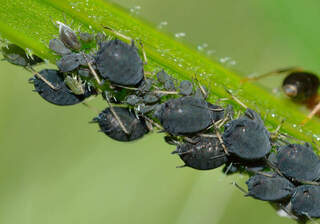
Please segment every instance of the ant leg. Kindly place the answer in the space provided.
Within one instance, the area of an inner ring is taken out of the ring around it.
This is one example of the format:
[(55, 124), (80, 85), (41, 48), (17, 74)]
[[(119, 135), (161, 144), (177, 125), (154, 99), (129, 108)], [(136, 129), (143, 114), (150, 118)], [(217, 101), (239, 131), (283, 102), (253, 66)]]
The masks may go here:
[(33, 73), (36, 77), (40, 79), (44, 82), (51, 88), (54, 90), (56, 90), (60, 87), (55, 87), (52, 83), (45, 78), (43, 76), (30, 66), (24, 68), (26, 69), (26, 70)]
[(304, 119), (301, 124), (304, 125), (318, 112), (320, 111), (320, 101), (309, 114), (307, 117), (307, 118)]
[(270, 72), (253, 77), (249, 77), (243, 78), (240, 82), (242, 83), (250, 81), (256, 81), (260, 79), (268, 77), (274, 75), (279, 75), (284, 73), (288, 73), (296, 71), (302, 71), (302, 69), (298, 67), (288, 67), (286, 68), (278, 69)]

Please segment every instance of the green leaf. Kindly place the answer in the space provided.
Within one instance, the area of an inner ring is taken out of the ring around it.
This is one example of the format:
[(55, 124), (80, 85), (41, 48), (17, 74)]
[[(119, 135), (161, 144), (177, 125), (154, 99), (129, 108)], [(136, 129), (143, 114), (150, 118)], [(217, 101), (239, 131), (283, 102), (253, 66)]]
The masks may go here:
[[(163, 68), (177, 79), (192, 79), (196, 73), (200, 81), (206, 85), (210, 91), (209, 101), (213, 102), (221, 98), (231, 98), (226, 92), (225, 88), (232, 90), (233, 94), (250, 107), (260, 112), (270, 130), (274, 129), (284, 120), (281, 131), (293, 136), (298, 139), (310, 142), (320, 135), (320, 123), (318, 119), (314, 119), (303, 127), (299, 125), (306, 115), (300, 111), (300, 106), (293, 103), (286, 99), (281, 99), (251, 83), (241, 84), (241, 76), (227, 69), (196, 51), (193, 47), (187, 46), (175, 40), (172, 36), (157, 31), (152, 25), (131, 16), (124, 10), (115, 5), (99, 0), (88, 1), (84, 0), (13, 0), (4, 0), (0, 9), (0, 32), (2, 37), (24, 48), (30, 49), (33, 53), (54, 63), (57, 57), (48, 49), (48, 43), (57, 33), (57, 28), (53, 25), (55, 21), (64, 21), (65, 17), (67, 23), (73, 22), (72, 26), (75, 30), (80, 26), (82, 31), (103, 31), (110, 35), (114, 35), (104, 29), (103, 25), (108, 26), (123, 34), (143, 41), (149, 62), (145, 69), (147, 71), (157, 71)], [(238, 109), (241, 108), (232, 100), (228, 100)]]

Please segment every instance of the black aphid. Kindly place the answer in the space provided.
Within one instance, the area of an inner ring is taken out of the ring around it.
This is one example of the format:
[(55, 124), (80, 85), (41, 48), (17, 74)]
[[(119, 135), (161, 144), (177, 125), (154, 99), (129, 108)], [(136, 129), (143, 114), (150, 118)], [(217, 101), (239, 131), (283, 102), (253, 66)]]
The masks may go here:
[(86, 98), (93, 94), (92, 90), (86, 86), (84, 87), (85, 93), (82, 95), (77, 95), (72, 92), (66, 85), (64, 81), (64, 75), (57, 70), (49, 69), (45, 69), (40, 71), (40, 75), (50, 82), (56, 89), (51, 88), (47, 83), (40, 79), (36, 75), (33, 79), (35, 89), (39, 94), (43, 98), (47, 101), (56, 105), (73, 105), (82, 102)]
[(178, 145), (176, 151), (172, 152), (178, 154), (185, 164), (185, 166), (191, 167), (195, 169), (202, 170), (208, 170), (216, 168), (226, 163), (227, 161), (227, 157), (220, 142), (219, 142), (218, 138), (212, 137), (200, 137), (195, 144), (187, 142)]
[(269, 134), (264, 125), (259, 115), (254, 111), (250, 109), (247, 109), (244, 116), (243, 116), (238, 119), (231, 121), (225, 125), (225, 130), (222, 136), (224, 142), (229, 152), (234, 154), (242, 159), (249, 160), (255, 160), (260, 159), (266, 156), (271, 150), (271, 146), (269, 138)]
[(248, 196), (251, 196), (257, 199), (265, 201), (280, 201), (286, 199), (288, 199), (292, 194), (295, 188), (295, 187), (289, 180), (274, 173), (266, 173), (266, 175), (258, 174), (255, 175), (251, 177), (250, 178), (246, 183), (248, 186)]
[(276, 165), (283, 175), (284, 175), (297, 181), (315, 181), (320, 179), (320, 164), (319, 157), (314, 153), (312, 148), (310, 144), (298, 145), (300, 144), (288, 144), (290, 145), (283, 146), (279, 148), (276, 158)]
[(119, 107), (112, 107), (117, 116), (121, 121), (127, 130), (128, 134), (125, 133), (118, 120), (112, 112), (110, 108), (108, 108), (101, 112), (98, 117), (93, 120), (98, 122), (102, 132), (103, 132), (110, 137), (116, 140), (121, 141), (132, 141), (140, 138), (144, 136), (148, 131), (144, 119), (141, 117), (137, 118), (136, 115), (127, 108)]
[(180, 94), (188, 96), (192, 94), (193, 88), (193, 86), (191, 82), (187, 80), (183, 80), (180, 84), (179, 88), (179, 92)]
[(16, 65), (25, 67), (26, 66), (32, 66), (43, 62), (43, 60), (37, 56), (36, 55), (28, 56), (25, 50), (14, 44), (10, 44), (7, 46), (2, 48), (1, 50), (4, 57), (4, 59), (13, 64)]
[(163, 84), (165, 90), (170, 91), (175, 91), (176, 87), (175, 88), (175, 84), (171, 76), (170, 76), (163, 70), (157, 73), (157, 78), (160, 83)]
[(92, 34), (84, 32), (80, 32), (79, 35), (81, 41), (85, 43), (89, 43), (94, 40), (94, 34)]
[(301, 185), (296, 188), (295, 192), (291, 198), (292, 210), (296, 215), (311, 218), (319, 218), (320, 216), (320, 186), (310, 185)]
[(87, 55), (83, 53), (70, 53), (72, 54), (65, 55), (59, 60), (56, 62), (57, 66), (61, 72), (68, 72), (72, 71), (76, 69), (81, 65), (87, 65), (89, 61), (91, 63), (93, 62), (93, 58), (89, 55)]
[(64, 43), (59, 39), (54, 39), (50, 40), (49, 44), (49, 48), (58, 54), (62, 56), (64, 55), (71, 54), (72, 51), (64, 45)]
[(152, 93), (148, 93), (144, 95), (143, 99), (144, 103), (148, 104), (152, 104), (157, 102), (159, 101), (159, 97)]
[(143, 62), (138, 53), (137, 48), (133, 45), (135, 44), (129, 45), (125, 43), (118, 39), (101, 43), (101, 47), (97, 53), (96, 60), (97, 68), (101, 75), (103, 77), (107, 79), (116, 84), (128, 86), (135, 86), (141, 82), (144, 77)]
[(57, 20), (57, 24), (59, 25), (59, 36), (60, 40), (64, 43), (65, 46), (73, 50), (79, 50), (81, 47), (81, 45), (76, 34), (75, 33), (72, 29), (63, 23), (58, 21)]
[[(161, 105), (156, 111), (154, 115), (158, 118), (165, 131), (171, 134), (175, 135), (179, 135), (196, 133), (205, 129), (211, 125), (215, 121), (219, 120), (223, 118), (223, 109), (217, 106), (208, 104), (205, 100), (189, 96), (171, 99)], [(218, 108), (222, 110), (216, 111)]]
[(142, 98), (136, 95), (129, 95), (128, 97), (127, 95), (125, 102), (130, 105), (133, 106), (134, 106), (142, 102), (143, 100)]

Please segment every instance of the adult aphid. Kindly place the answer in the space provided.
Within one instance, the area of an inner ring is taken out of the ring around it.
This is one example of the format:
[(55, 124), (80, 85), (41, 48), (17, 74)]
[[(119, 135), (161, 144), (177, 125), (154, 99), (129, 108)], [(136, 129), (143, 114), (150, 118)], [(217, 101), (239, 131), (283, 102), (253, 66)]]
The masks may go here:
[(197, 139), (195, 139), (195, 143), (187, 142), (179, 143), (176, 150), (171, 153), (174, 154), (178, 154), (185, 164), (185, 166), (200, 170), (208, 170), (216, 168), (226, 163), (227, 161), (227, 156), (218, 138), (214, 137), (200, 137)]
[(59, 26), (59, 37), (62, 42), (63, 42), (65, 46), (73, 50), (79, 50), (81, 47), (81, 45), (76, 34), (70, 27), (59, 21), (56, 21), (56, 22)]
[[(94, 118), (93, 121), (98, 123), (100, 127), (102, 132), (114, 139), (120, 141), (132, 141), (140, 138), (144, 136), (148, 131), (148, 129), (143, 118), (141, 117), (136, 117), (135, 113), (131, 112), (128, 108), (118, 107), (113, 107), (114, 112), (117, 114), (117, 118), (111, 110), (111, 108), (108, 108), (101, 112), (98, 117)], [(125, 133), (124, 129), (120, 124), (119, 120), (121, 121), (128, 133)]]
[(242, 159), (249, 160), (257, 160), (265, 157), (271, 150), (271, 146), (269, 137), (269, 133), (265, 127), (263, 122), (259, 114), (252, 110), (248, 108), (245, 112), (244, 116), (240, 117), (239, 119), (233, 120), (229, 122), (225, 125), (225, 130), (222, 136), (224, 142), (229, 152), (233, 154)]
[(290, 198), (294, 191), (295, 187), (290, 181), (285, 178), (274, 173), (269, 173), (263, 174), (257, 174), (251, 177), (250, 178), (246, 183), (248, 187), (248, 192), (247, 196), (250, 196), (260, 200), (267, 201), (281, 201)]
[(97, 68), (101, 76), (109, 80), (113, 83), (126, 86), (135, 86), (139, 84), (143, 80), (144, 76), (143, 62), (138, 53), (137, 49), (134, 44), (134, 42), (130, 45), (120, 40), (116, 39), (101, 43), (101, 46), (98, 52), (97, 51), (96, 62)]
[(205, 100), (191, 96), (187, 96), (178, 98), (174, 99), (171, 99), (165, 102), (158, 107), (154, 114), (155, 117), (158, 118), (165, 131), (173, 135), (184, 135), (193, 134), (201, 131), (207, 128), (215, 122), (223, 118), (223, 109), (217, 106), (209, 104)]
[(280, 147), (276, 156), (276, 166), (280, 171), (284, 175), (289, 178), (291, 178), (299, 182), (310, 181), (316, 181), (320, 179), (320, 161), (318, 156), (314, 152), (310, 144), (306, 144), (302, 145), (296, 144), (291, 144)]
[(55, 87), (54, 89), (41, 79), (35, 75), (33, 79), (34, 86), (36, 92), (38, 92), (41, 97), (47, 101), (53, 104), (62, 106), (67, 105), (73, 105), (79, 103), (83, 101), (88, 97), (96, 93), (92, 89), (87, 86), (84, 86), (84, 94), (77, 94), (73, 93), (71, 89), (67, 86), (64, 80), (64, 75), (60, 71), (52, 69), (45, 69), (41, 71), (40, 70), (39, 74), (51, 83)]

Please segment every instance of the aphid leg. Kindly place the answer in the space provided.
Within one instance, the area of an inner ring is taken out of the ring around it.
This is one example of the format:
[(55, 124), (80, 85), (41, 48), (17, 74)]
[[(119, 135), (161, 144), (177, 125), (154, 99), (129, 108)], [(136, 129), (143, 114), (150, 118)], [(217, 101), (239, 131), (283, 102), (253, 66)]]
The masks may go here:
[(179, 165), (181, 166), (176, 166), (176, 168), (184, 168), (188, 166), (185, 165)]
[(111, 112), (117, 121), (118, 121), (121, 128), (125, 133), (125, 134), (129, 135), (130, 134), (119, 117), (113, 108), (112, 103), (111, 105), (110, 101), (108, 97), (106, 97), (106, 100), (109, 106)]
[(40, 79), (44, 82), (51, 88), (54, 90), (60, 89), (58, 88), (60, 87), (55, 87), (52, 83), (43, 77), (43, 76), (30, 66), (24, 68), (26, 69), (26, 70), (33, 73), (36, 77)]
[(309, 114), (307, 117), (307, 118), (304, 119), (301, 124), (304, 125), (316, 114), (320, 111), (320, 101)]
[(179, 93), (176, 91), (168, 91), (156, 90), (154, 91), (153, 92), (153, 93), (160, 94), (172, 95), (176, 95)]
[(88, 59), (86, 55), (82, 52), (83, 56), (85, 59), (87, 63), (90, 70), (98, 84), (101, 85), (101, 81), (98, 76), (96, 72), (93, 68), (90, 61)]
[(229, 153), (225, 145), (221, 136), (221, 135), (217, 129), (216, 131), (216, 135), (219, 141), (219, 142), (221, 145), (223, 149), (227, 156), (228, 154), (229, 156)]
[(203, 95), (203, 96), (205, 100), (208, 96), (208, 93), (201, 84), (197, 77), (196, 73), (194, 77), (194, 79), (197, 81), (198, 86), (200, 90)]
[(118, 32), (107, 26), (104, 26), (102, 27), (108, 30), (114, 34), (115, 35), (130, 42), (134, 41), (133, 40), (133, 39), (125, 35), (120, 33), (121, 32)]
[(226, 92), (231, 96), (231, 98), (235, 101), (241, 106), (246, 109), (249, 108), (247, 106), (236, 97), (235, 97), (231, 91), (225, 88)]
[(233, 165), (232, 161), (228, 166), (224, 173), (226, 176), (228, 174), (231, 169)]
[(158, 123), (155, 122), (151, 119), (146, 116), (144, 116), (144, 119), (148, 121), (150, 123), (155, 126), (159, 129), (162, 129), (162, 125), (161, 127)]
[(234, 181), (235, 182), (230, 183), (233, 185), (239, 189), (239, 190), (245, 194), (245, 196), (248, 196), (248, 192)]
[(286, 68), (278, 69), (264, 74), (253, 77), (247, 77), (241, 80), (240, 82), (242, 83), (251, 81), (255, 81), (274, 75), (278, 75), (286, 73), (288, 73), (296, 71), (302, 71), (302, 69), (298, 67), (288, 67)]

